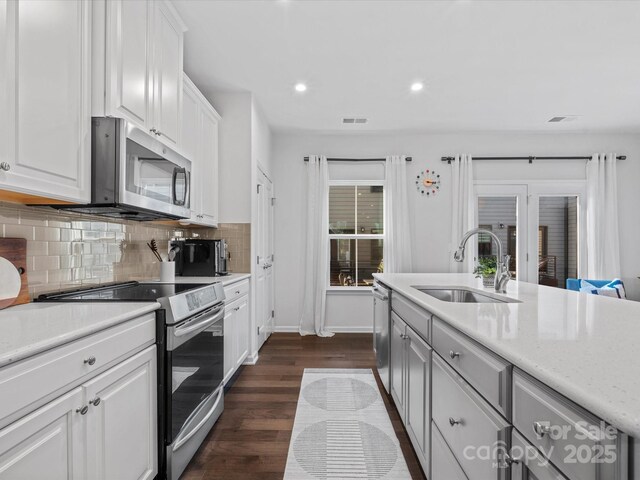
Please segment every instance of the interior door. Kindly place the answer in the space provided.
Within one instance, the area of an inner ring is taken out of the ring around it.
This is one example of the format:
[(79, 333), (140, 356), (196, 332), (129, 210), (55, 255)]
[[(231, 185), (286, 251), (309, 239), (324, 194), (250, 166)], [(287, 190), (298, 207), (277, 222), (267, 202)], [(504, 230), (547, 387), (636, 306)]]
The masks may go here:
[(274, 318), (273, 259), (273, 186), (271, 181), (263, 172), (259, 171), (257, 191), (258, 197), (258, 213), (256, 239), (257, 265), (256, 270), (256, 313), (259, 342), (260, 346), (272, 332), (274, 328)]

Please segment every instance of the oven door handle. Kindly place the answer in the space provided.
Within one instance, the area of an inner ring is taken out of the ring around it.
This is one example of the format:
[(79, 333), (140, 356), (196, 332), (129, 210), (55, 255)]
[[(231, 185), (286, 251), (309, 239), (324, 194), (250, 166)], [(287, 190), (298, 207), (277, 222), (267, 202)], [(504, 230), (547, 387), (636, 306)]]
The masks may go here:
[[(172, 448), (173, 451), (176, 451), (194, 435), (195, 435), (210, 418), (216, 410), (219, 403), (223, 396), (224, 392), (224, 388), (221, 386), (219, 389), (218, 396), (209, 411), (199, 423), (193, 428), (185, 432), (181, 432), (178, 436), (174, 441)], [(192, 417), (198, 414), (198, 409), (192, 413)], [(188, 423), (188, 421), (184, 423)]]
[(175, 328), (174, 333), (174, 337), (181, 337), (189, 334), (195, 331), (199, 330), (203, 330), (212, 324), (215, 323), (224, 317), (224, 303), (214, 310), (212, 315), (207, 315), (202, 319), (198, 320), (194, 319), (194, 323), (188, 322), (182, 325)]

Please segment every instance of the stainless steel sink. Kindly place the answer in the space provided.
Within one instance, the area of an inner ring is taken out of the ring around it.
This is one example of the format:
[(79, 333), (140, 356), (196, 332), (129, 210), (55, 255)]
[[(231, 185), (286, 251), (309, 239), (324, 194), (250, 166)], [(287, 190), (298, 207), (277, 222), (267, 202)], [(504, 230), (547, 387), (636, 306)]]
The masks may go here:
[(500, 297), (482, 293), (469, 289), (460, 287), (448, 288), (413, 286), (418, 290), (439, 300), (454, 303), (521, 303), (517, 300), (511, 299), (507, 297)]

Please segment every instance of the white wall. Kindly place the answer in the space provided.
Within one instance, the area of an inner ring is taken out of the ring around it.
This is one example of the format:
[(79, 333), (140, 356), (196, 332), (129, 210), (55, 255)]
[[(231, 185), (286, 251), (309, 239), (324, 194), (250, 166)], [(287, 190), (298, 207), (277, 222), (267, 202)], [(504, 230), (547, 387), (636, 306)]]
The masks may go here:
[[(631, 296), (640, 300), (640, 250), (637, 246), (640, 235), (640, 216), (637, 211), (640, 193), (637, 183), (640, 178), (640, 137), (628, 135), (564, 134), (460, 134), (399, 134), (341, 135), (275, 134), (273, 149), (273, 176), (278, 200), (276, 204), (276, 264), (275, 276), (277, 326), (294, 328), (299, 321), (302, 304), (304, 256), (305, 164), (302, 157), (311, 154), (345, 157), (382, 157), (392, 154), (405, 154), (414, 157), (408, 169), (412, 179), (423, 169), (434, 169), (441, 174), (442, 185), (440, 194), (432, 198), (423, 198), (411, 189), (409, 198), (414, 227), (413, 257), (415, 272), (444, 272), (448, 270), (450, 220), (450, 178), (448, 165), (440, 161), (441, 156), (459, 153), (470, 153), (475, 156), (490, 155), (589, 155), (595, 152), (614, 152), (627, 155), (629, 160), (619, 163), (619, 212), (621, 236), (622, 275)], [(583, 161), (538, 161), (530, 165), (526, 162), (478, 162), (475, 177), (480, 180), (511, 179), (566, 179), (585, 178), (585, 166)], [(366, 295), (329, 294), (327, 323), (331, 327), (360, 329), (371, 328), (371, 298)]]

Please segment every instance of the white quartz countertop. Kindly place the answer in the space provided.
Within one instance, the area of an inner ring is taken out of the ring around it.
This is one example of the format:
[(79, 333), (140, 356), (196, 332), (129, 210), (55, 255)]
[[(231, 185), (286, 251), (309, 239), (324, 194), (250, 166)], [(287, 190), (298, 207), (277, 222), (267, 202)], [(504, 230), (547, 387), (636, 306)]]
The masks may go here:
[(515, 281), (509, 282), (505, 296), (519, 300), (523, 303), (452, 303), (439, 300), (417, 290), (413, 286), (463, 286), (492, 293), (494, 289), (484, 289), (480, 280), (469, 274), (374, 274), (378, 280), (479, 342), (523, 370), (632, 437), (640, 439), (640, 302), (603, 297)]
[[(225, 276), (212, 277), (192, 276), (176, 276), (174, 281), (166, 283), (193, 283), (208, 284), (217, 282), (221, 282), (225, 286), (250, 278), (252, 274), (246, 273), (232, 273)], [(157, 278), (149, 281), (160, 282)]]
[(20, 360), (135, 318), (160, 308), (160, 304), (155, 302), (124, 302), (110, 303), (90, 302), (86, 303), (32, 303), (8, 308), (0, 311), (0, 367)]

